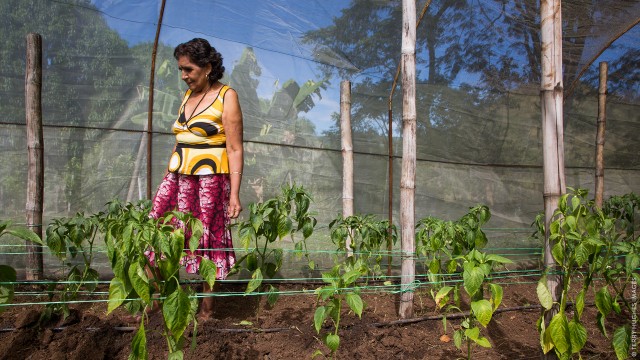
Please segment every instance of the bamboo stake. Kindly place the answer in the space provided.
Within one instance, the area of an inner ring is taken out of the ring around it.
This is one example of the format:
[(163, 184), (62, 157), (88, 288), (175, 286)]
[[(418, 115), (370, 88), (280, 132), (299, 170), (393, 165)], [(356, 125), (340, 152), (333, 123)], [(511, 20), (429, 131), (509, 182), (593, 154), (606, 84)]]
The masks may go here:
[(341, 81), (340, 106), (341, 134), (341, 145), (343, 164), (343, 217), (347, 217), (353, 215), (354, 210), (353, 203), (353, 151), (351, 125), (351, 83), (347, 80)]
[[(354, 211), (353, 200), (354, 200), (353, 189), (353, 150), (351, 124), (351, 83), (347, 80), (341, 81), (340, 94), (340, 116), (341, 138), (341, 145), (343, 164), (343, 217), (345, 218), (353, 215)], [(351, 237), (348, 237), (346, 245), (348, 250), (348, 255), (352, 256), (352, 248)]]
[[(388, 180), (389, 178), (388, 187), (388, 219), (389, 225), (388, 234), (389, 238), (387, 244), (387, 250), (389, 254), (387, 257), (387, 276), (391, 276), (392, 255), (393, 245), (390, 239), (391, 235), (391, 228), (393, 224), (393, 159), (394, 155), (393, 144), (393, 112), (392, 108), (393, 100), (398, 78), (400, 74), (400, 66), (398, 66), (394, 77), (388, 100)], [(429, 6), (432, 0), (427, 0), (416, 23), (416, 31), (419, 26), (426, 13)]]
[(416, 158), (416, 103), (415, 82), (416, 72), (415, 57), (416, 35), (416, 7), (415, 0), (403, 0), (402, 49), (402, 57), (401, 61), (402, 71), (403, 115), (403, 153), (401, 175), (401, 199), (400, 210), (401, 232), (401, 293), (399, 309), (399, 316), (404, 319), (413, 317), (413, 301), (414, 293), (411, 287), (415, 278), (415, 261), (414, 257), (415, 249), (415, 180)]
[(147, 174), (146, 189), (146, 197), (150, 200), (152, 191), (152, 142), (153, 120), (154, 90), (155, 69), (155, 65), (160, 32), (162, 23), (166, 0), (162, 0), (153, 47), (150, 78), (149, 93), (148, 115), (147, 128), (146, 130), (147, 134), (147, 169), (146, 176)]
[(597, 207), (601, 208), (603, 203), (604, 185), (604, 150), (605, 138), (606, 116), (607, 79), (608, 67), (608, 62), (600, 62), (599, 67), (599, 79), (598, 102), (598, 115), (597, 124), (595, 166), (595, 203)]
[[(41, 101), (42, 81), (42, 39), (40, 35), (35, 33), (29, 33), (26, 39), (27, 43), (25, 89), (25, 99), (26, 121), (28, 152), (28, 168), (26, 214), (26, 226), (35, 232), (42, 239), (43, 197), (44, 171), (43, 148), (42, 105)], [(39, 280), (43, 278), (43, 251), (42, 246), (28, 242), (26, 242), (27, 256), (25, 268), (25, 276), (27, 280)]]
[[(562, 69), (562, 35), (561, 12), (561, 0), (541, 0), (541, 28), (542, 54), (541, 101), (541, 106), (543, 141), (544, 204), (545, 218), (545, 248), (544, 263), (547, 274), (547, 286), (554, 301), (557, 302), (562, 278), (556, 273), (557, 266), (551, 252), (552, 245), (549, 239), (549, 225), (552, 219), (553, 213), (558, 206), (560, 196), (566, 192), (564, 167), (563, 130), (563, 92)], [(547, 325), (558, 310), (547, 312), (545, 321)], [(555, 352), (550, 352), (545, 356), (549, 358), (555, 358)]]

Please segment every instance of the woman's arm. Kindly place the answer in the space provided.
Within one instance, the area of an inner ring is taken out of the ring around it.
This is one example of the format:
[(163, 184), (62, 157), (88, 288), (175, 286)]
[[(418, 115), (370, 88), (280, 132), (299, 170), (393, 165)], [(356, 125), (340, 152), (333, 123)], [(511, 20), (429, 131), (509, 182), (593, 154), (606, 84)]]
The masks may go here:
[(224, 108), (222, 116), (223, 125), (226, 136), (226, 148), (229, 161), (230, 191), (230, 199), (228, 207), (228, 215), (232, 218), (237, 218), (242, 209), (239, 196), (239, 192), (243, 168), (243, 122), (242, 113), (236, 91), (230, 88), (224, 95)]

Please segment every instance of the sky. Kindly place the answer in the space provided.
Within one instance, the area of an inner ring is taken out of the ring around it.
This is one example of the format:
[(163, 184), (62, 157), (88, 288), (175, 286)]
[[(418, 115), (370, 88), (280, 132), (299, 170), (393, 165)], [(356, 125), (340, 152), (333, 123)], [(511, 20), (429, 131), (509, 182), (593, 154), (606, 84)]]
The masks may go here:
[[(317, 64), (313, 59), (312, 49), (301, 43), (300, 38), (305, 32), (330, 25), (334, 17), (340, 15), (340, 10), (351, 3), (346, 0), (307, 0), (303, 2), (248, 0), (168, 0), (165, 7), (160, 40), (163, 44), (173, 46), (196, 37), (207, 38), (223, 56), (225, 67), (230, 71), (247, 46), (253, 47), (262, 70), (257, 91), (260, 97), (270, 99), (279, 85), (290, 79), (295, 79), (299, 85), (309, 80), (319, 81), (322, 76)], [(142, 42), (153, 42), (162, 0), (94, 0), (93, 3), (102, 14), (108, 25), (122, 36), (132, 46)], [(332, 114), (339, 111), (339, 81), (336, 80), (322, 95), (322, 99), (314, 98), (316, 105), (310, 112), (302, 115), (314, 123), (318, 134), (333, 125)]]

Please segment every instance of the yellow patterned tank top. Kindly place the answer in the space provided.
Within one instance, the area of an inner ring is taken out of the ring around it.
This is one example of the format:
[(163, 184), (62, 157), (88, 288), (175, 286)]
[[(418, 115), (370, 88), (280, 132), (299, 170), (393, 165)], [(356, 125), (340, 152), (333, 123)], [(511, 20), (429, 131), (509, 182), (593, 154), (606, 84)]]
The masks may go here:
[(191, 90), (187, 90), (184, 97), (179, 110), (179, 116), (172, 126), (172, 130), (176, 135), (176, 148), (170, 159), (168, 168), (169, 172), (192, 175), (206, 175), (224, 173), (229, 173), (229, 168), (226, 150), (226, 137), (222, 121), (222, 114), (224, 106), (224, 96), (229, 87), (225, 84), (220, 90), (212, 104), (187, 120), (184, 111), (185, 105), (191, 94)]

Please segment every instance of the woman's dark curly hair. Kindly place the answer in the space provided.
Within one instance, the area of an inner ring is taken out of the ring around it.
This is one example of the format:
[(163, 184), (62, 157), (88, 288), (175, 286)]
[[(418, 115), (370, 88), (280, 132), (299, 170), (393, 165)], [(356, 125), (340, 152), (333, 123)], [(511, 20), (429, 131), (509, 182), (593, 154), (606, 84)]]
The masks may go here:
[(211, 64), (212, 70), (209, 76), (209, 81), (212, 82), (216, 81), (222, 78), (225, 70), (223, 63), (222, 55), (213, 48), (206, 39), (199, 38), (195, 38), (187, 42), (178, 45), (174, 51), (174, 57), (177, 61), (182, 56), (186, 56), (194, 63), (200, 67), (206, 67), (207, 64)]

